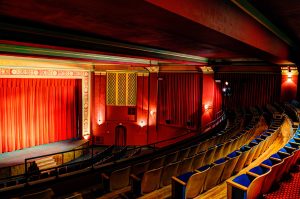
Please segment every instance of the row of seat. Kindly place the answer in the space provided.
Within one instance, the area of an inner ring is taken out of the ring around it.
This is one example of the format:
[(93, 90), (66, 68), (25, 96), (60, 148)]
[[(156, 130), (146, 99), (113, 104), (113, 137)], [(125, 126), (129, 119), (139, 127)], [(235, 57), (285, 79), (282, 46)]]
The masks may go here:
[(229, 199), (242, 198), (246, 198), (251, 199), (257, 198), (264, 194), (269, 192), (274, 185), (278, 183), (282, 178), (296, 163), (300, 158), (300, 129), (298, 129), (294, 135), (285, 146), (276, 153), (272, 155), (267, 159), (263, 161), (260, 165), (251, 169), (245, 174), (238, 176), (231, 180), (227, 181), (228, 190), (227, 195)]
[[(227, 179), (234, 174), (239, 172), (242, 169), (247, 166), (264, 152), (276, 138), (278, 134), (280, 125), (278, 127), (280, 121), (276, 121), (271, 125), (270, 129), (254, 139), (247, 145), (242, 146), (239, 150), (233, 152), (226, 156), (219, 159), (215, 161), (211, 164), (210, 163), (202, 165), (197, 169), (172, 178), (172, 196), (175, 198), (192, 198), (211, 188)], [(249, 139), (249, 134), (242, 134), (240, 137), (242, 141), (244, 138)], [(238, 149), (239, 145), (233, 145), (233, 149)]]
[[(172, 175), (176, 176), (199, 167), (205, 164), (214, 160), (214, 155), (223, 153), (223, 151), (230, 151), (230, 147), (233, 147), (232, 143), (236, 143), (235, 139), (231, 140), (225, 145), (227, 149), (221, 145), (219, 145), (223, 147), (211, 147), (211, 149), (207, 151), (203, 149), (213, 143), (219, 142), (224, 139), (226, 134), (230, 134), (229, 130), (235, 129), (235, 125), (228, 125), (227, 128), (218, 135), (211, 138), (204, 142), (201, 142), (198, 144), (172, 152), (163, 156), (160, 156), (148, 161), (140, 162), (133, 164), (128, 167), (101, 174), (104, 186), (106, 191), (110, 192), (121, 189), (130, 185), (129, 175), (131, 175), (131, 181), (134, 181), (134, 179), (140, 179), (141, 182), (144, 178), (146, 182), (154, 181), (149, 179), (148, 175), (152, 175), (157, 177), (162, 175), (162, 183), (157, 183), (157, 178), (155, 183), (151, 183), (156, 185), (155, 188), (158, 188), (170, 184)], [(150, 174), (154, 172), (159, 173), (159, 169), (161, 171), (161, 175), (156, 175)], [(133, 190), (136, 190), (136, 186), (133, 186)], [(140, 191), (132, 191), (136, 193)], [(143, 188), (141, 193), (144, 193)]]

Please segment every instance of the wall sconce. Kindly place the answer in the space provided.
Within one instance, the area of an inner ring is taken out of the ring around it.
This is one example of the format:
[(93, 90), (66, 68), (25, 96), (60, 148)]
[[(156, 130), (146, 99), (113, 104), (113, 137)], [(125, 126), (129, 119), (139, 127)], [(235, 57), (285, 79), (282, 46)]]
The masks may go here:
[(102, 120), (100, 119), (98, 119), (97, 124), (100, 125), (102, 124)]
[(227, 80), (225, 83), (226, 86), (229, 86), (227, 85), (229, 84)]
[(139, 124), (140, 127), (144, 127), (146, 125), (144, 121), (142, 119), (139, 123)]
[(154, 116), (155, 115), (155, 111), (153, 110), (151, 110), (150, 113), (151, 116)]
[(86, 132), (86, 133), (83, 134), (83, 138), (86, 140), (89, 140), (90, 136), (90, 134)]
[(206, 104), (204, 106), (204, 111), (207, 111), (212, 108), (210, 105)]
[(298, 76), (298, 68), (295, 66), (282, 66), (281, 69), (281, 74), (287, 76), (287, 80), (285, 81), (289, 82), (292, 82), (293, 76)]
[(292, 75), (290, 71), (288, 74), (288, 81), (292, 81)]

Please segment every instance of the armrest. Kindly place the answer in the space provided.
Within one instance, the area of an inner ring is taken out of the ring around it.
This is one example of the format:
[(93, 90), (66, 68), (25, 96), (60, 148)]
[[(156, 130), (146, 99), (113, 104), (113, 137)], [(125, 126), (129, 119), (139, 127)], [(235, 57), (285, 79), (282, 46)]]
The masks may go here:
[(243, 191), (247, 191), (247, 187), (244, 186), (233, 181), (229, 180), (228, 182), (227, 180), (227, 183), (234, 187), (235, 187)]
[(109, 180), (110, 179), (108, 175), (104, 173), (101, 173), (102, 178), (106, 180)]
[(183, 186), (186, 186), (186, 183), (183, 181), (174, 176), (172, 176), (172, 180), (176, 182), (177, 183), (178, 183)]
[(141, 179), (135, 175), (133, 174), (131, 174), (130, 177), (132, 180), (137, 181), (141, 181)]
[(140, 178), (133, 174), (131, 174), (130, 176), (131, 186), (132, 184), (131, 188), (131, 191), (137, 196), (141, 195), (141, 182), (142, 180)]
[(292, 155), (290, 154), (285, 152), (279, 151), (278, 152), (278, 153), (283, 154), (288, 156)]
[(280, 163), (281, 159), (276, 158), (272, 157), (269, 158), (272, 160), (279, 161)]

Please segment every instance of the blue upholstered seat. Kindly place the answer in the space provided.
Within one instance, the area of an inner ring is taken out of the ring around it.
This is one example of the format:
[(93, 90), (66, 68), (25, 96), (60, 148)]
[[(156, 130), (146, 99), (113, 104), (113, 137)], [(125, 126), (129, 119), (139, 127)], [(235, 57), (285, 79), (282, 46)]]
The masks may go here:
[(253, 168), (248, 171), (254, 173), (256, 173), (254, 174), (260, 175), (264, 174), (270, 170), (271, 169), (261, 166), (257, 166)]
[(227, 157), (232, 158), (234, 158), (240, 155), (240, 152), (239, 154), (237, 150), (227, 155)]
[(186, 183), (187, 183), (187, 182), (189, 179), (195, 172), (194, 171), (192, 172), (188, 172), (181, 175), (177, 177), (177, 178)]
[(248, 187), (255, 178), (255, 177), (252, 176), (247, 174), (243, 174), (239, 176), (237, 176), (237, 177), (233, 179), (233, 182), (237, 183), (243, 186)]

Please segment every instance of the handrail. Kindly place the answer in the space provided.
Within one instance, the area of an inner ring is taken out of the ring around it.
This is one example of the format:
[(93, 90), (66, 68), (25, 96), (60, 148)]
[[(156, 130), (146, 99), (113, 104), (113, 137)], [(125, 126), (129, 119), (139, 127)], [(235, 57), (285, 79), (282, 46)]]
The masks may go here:
[[(92, 149), (92, 152), (95, 147), (93, 143), (92, 144), (92, 145), (87, 147), (63, 151), (58, 152), (39, 156), (27, 158), (25, 160), (25, 171), (24, 175), (27, 181), (28, 179), (28, 170), (27, 165), (30, 160), (37, 159), (49, 156), (58, 155), (56, 154), (61, 154), (63, 155), (64, 153), (80, 151)], [(127, 149), (128, 152), (133, 150), (137, 150), (146, 147), (155, 149), (158, 144), (164, 143), (175, 140), (182, 137), (195, 133), (197, 131), (193, 131), (190, 129), (186, 129), (187, 132), (178, 136), (152, 143), (145, 145), (135, 147), (131, 149)], [(66, 166), (83, 163), (93, 160), (94, 158), (93, 152), (91, 156), (89, 159), (76, 162), (68, 163), (63, 165), (59, 165), (55, 167), (47, 169), (45, 170), (56, 170), (61, 167)], [(211, 122), (207, 124), (205, 130), (206, 130), (210, 127), (214, 126), (220, 123), (223, 118), (224, 120), (225, 113), (221, 111), (220, 111), (215, 115), (222, 113), (220, 116)], [(3, 178), (0, 180), (7, 179), (16, 177), (18, 176), (11, 176), (7, 178)], [(111, 145), (109, 148), (114, 146), (115, 145)], [(92, 167), (94, 163), (92, 161)], [(17, 175), (20, 176), (22, 175)]]
[(224, 113), (222, 110), (216, 113), (217, 116), (219, 113), (223, 113), (221, 115), (212, 121), (205, 125), (205, 127), (200, 130), (203, 132), (205, 132), (210, 129), (214, 126), (218, 124), (222, 119), (225, 115), (225, 111)]

